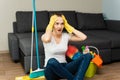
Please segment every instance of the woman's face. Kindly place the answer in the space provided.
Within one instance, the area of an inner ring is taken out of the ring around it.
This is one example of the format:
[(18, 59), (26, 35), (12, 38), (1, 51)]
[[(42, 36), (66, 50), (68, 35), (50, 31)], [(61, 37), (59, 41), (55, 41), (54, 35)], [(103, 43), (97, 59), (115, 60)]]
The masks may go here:
[(64, 26), (64, 22), (62, 18), (63, 17), (57, 17), (57, 20), (55, 21), (53, 31), (55, 31), (56, 34), (61, 34), (63, 30)]

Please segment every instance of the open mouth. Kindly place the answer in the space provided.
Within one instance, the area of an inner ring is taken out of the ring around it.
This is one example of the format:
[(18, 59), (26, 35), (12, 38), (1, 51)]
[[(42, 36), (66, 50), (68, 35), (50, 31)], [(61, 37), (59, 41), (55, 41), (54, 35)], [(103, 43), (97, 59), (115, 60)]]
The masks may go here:
[(58, 29), (58, 32), (61, 32), (62, 30), (63, 29)]

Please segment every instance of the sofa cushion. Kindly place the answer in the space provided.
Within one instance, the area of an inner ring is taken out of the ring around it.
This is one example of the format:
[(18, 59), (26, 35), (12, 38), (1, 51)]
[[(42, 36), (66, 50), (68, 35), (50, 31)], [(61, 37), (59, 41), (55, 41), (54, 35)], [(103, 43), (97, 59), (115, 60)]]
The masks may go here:
[(16, 35), (18, 39), (27, 38), (31, 38), (31, 34), (32, 35), (29, 31), (29, 33), (18, 33), (14, 34)]
[(111, 49), (101, 49), (99, 50), (100, 54), (100, 55), (103, 61), (103, 64), (110, 63), (111, 61)]
[[(21, 38), (23, 39), (19, 39), (19, 45), (20, 49), (24, 54), (26, 56), (30, 56), (31, 54), (30, 50), (31, 52), (31, 38)], [(35, 52), (35, 51), (34, 50), (34, 52)]]
[(77, 12), (77, 17), (78, 25), (78, 29), (89, 30), (103, 29), (106, 29), (106, 27), (102, 13), (83, 13)]
[(120, 53), (120, 48), (115, 48), (111, 49), (112, 54), (111, 52), (111, 54), (112, 58), (111, 56), (112, 60), (113, 61), (120, 61), (120, 55), (119, 51)]
[[(17, 31), (18, 33), (27, 32), (31, 32), (32, 22), (32, 12), (30, 11), (18, 11), (17, 13), (16, 11), (16, 15), (17, 27)], [(48, 23), (48, 12), (46, 11), (37, 11), (36, 15), (37, 17), (36, 16), (37, 22), (37, 30), (40, 31), (45, 31), (45, 29)]]
[(57, 13), (62, 13), (66, 18), (69, 24), (74, 27), (77, 28), (77, 23), (76, 12), (74, 11), (50, 11), (49, 14), (49, 18), (52, 14)]
[[(117, 32), (106, 30), (91, 30), (93, 31), (89, 31), (89, 35), (90, 34), (95, 37), (97, 37), (103, 39), (110, 40), (111, 42), (110, 46), (111, 48), (115, 48), (120, 47), (120, 41), (119, 43), (120, 39), (120, 36), (119, 38), (120, 34), (119, 32)], [(87, 30), (87, 32), (88, 32), (88, 31)], [(103, 44), (103, 43), (102, 42), (102, 44)]]
[[(31, 51), (31, 37), (27, 37), (25, 38), (24, 36), (20, 37), (21, 35), (23, 35), (23, 34), (17, 34), (20, 35), (19, 37), (19, 47), (20, 47), (20, 49), (21, 49), (25, 56), (30, 56), (30, 53), (32, 53), (30, 52)], [(41, 55), (44, 55), (44, 49), (43, 49), (43, 44), (41, 40), (41, 37), (43, 33), (41, 32), (38, 33), (39, 38), (38, 38), (38, 42), (39, 44), (38, 44), (39, 45), (39, 52)], [(33, 51), (35, 56), (35, 40), (34, 40), (34, 45), (33, 45), (34, 51)], [(24, 38), (23, 38), (24, 37)]]

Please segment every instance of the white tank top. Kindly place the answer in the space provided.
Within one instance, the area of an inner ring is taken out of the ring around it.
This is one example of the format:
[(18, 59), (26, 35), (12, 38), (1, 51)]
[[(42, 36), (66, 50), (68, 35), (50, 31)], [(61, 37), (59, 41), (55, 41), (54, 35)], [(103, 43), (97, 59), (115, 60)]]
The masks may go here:
[(67, 33), (63, 33), (62, 36), (60, 43), (57, 44), (55, 41), (54, 37), (53, 36), (50, 43), (43, 43), (45, 52), (45, 63), (44, 68), (46, 66), (47, 62), (50, 58), (55, 58), (56, 59), (61, 63), (65, 63), (66, 62), (65, 53), (68, 47), (68, 42), (70, 38), (70, 35)]

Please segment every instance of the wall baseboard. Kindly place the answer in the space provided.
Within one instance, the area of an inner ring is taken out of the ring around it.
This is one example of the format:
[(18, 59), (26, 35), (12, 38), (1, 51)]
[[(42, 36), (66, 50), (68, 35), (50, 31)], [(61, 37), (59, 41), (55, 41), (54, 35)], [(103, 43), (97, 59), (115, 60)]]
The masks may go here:
[(10, 53), (9, 52), (8, 50), (3, 50), (5, 51), (0, 51), (0, 54), (6, 53)]

